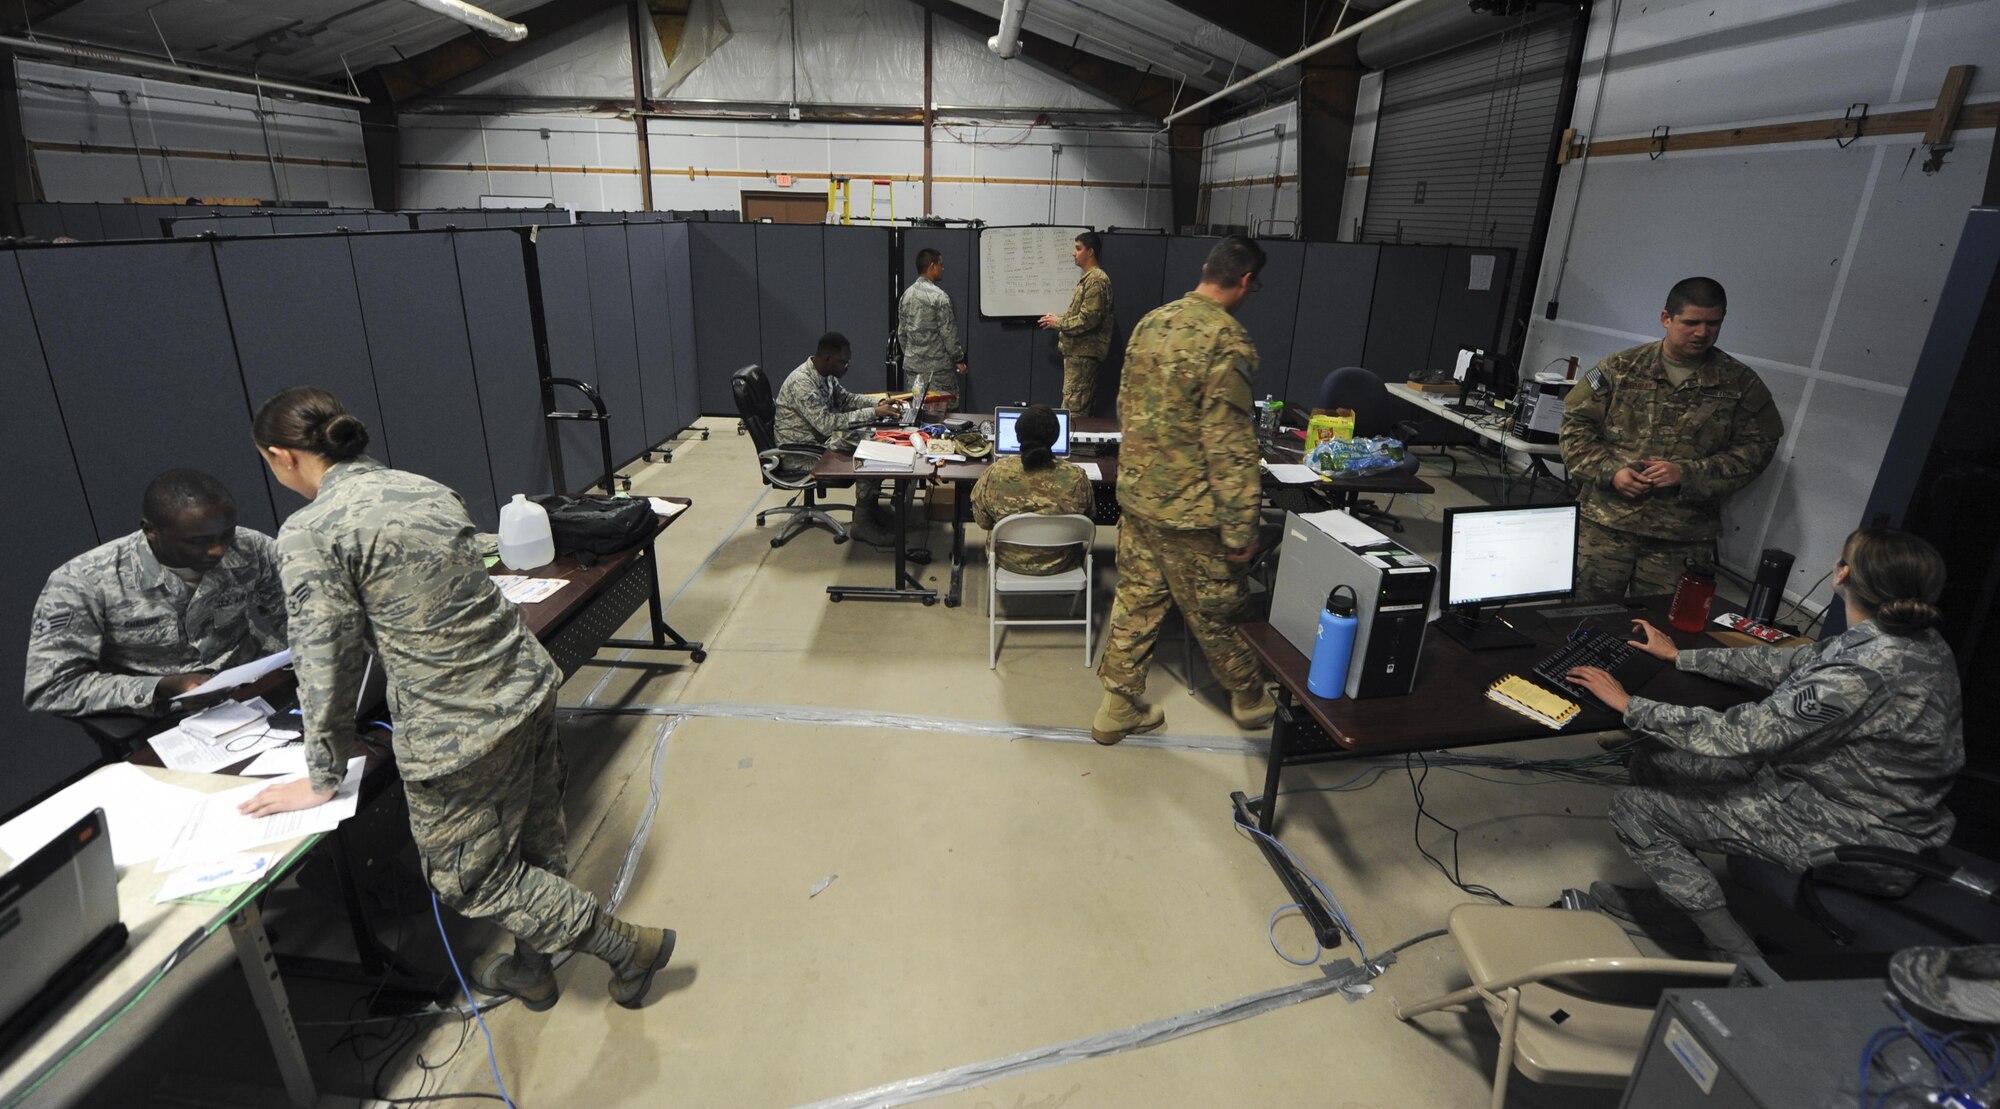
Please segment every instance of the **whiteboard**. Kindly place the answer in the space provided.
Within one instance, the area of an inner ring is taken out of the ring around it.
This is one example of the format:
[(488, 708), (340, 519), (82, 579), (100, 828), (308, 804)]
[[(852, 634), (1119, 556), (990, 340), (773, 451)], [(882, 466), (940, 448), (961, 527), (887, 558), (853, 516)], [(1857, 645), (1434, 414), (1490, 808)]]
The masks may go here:
[(980, 313), (989, 317), (1034, 317), (1066, 311), (1081, 273), (1074, 263), (1072, 249), (1075, 238), (1088, 227), (988, 227), (980, 233)]

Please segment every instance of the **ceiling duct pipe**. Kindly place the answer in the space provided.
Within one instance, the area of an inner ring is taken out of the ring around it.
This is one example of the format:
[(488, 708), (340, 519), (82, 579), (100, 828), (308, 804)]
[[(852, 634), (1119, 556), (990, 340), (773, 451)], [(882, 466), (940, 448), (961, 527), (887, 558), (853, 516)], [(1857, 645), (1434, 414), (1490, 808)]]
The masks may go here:
[(1026, 0), (1004, 0), (997, 34), (988, 39), (988, 49), (1003, 59), (1011, 59), (1019, 55), (1021, 50), (1020, 35), (1028, 4)]
[(1434, 0), (1400, 0), (1390, 6), (1341, 30), (1294, 54), (1276, 61), (1262, 69), (1199, 101), (1164, 117), (1163, 122), (1170, 124), (1236, 92), (1256, 84), (1286, 68), (1292, 66), (1391, 18), (1398, 13), (1419, 5), (1432, 3)]
[(1575, 2), (1543, 4), (1524, 15), (1474, 11), (1463, 3), (1436, 2), (1409, 10), (1361, 35), (1355, 50), (1363, 66), (1371, 70), (1385, 70), (1542, 21), (1572, 14), (1576, 8)]
[(116, 51), (46, 39), (24, 39), (0, 35), (0, 44), (26, 53), (73, 62), (168, 73), (208, 81), (226, 83), (255, 89), (263, 93), (277, 92), (363, 105), (370, 104), (368, 97), (249, 75), (194, 67)]
[(410, 0), (418, 6), (467, 25), (503, 40), (517, 42), (527, 38), (528, 30), (525, 25), (504, 19), (492, 13), (459, 0)]

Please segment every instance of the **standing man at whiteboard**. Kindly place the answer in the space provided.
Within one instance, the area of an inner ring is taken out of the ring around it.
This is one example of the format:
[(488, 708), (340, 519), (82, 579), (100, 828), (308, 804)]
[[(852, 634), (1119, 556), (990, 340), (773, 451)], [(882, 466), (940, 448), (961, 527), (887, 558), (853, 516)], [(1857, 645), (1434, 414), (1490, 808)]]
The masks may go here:
[(898, 336), (902, 352), (906, 387), (914, 390), (922, 383), (933, 393), (951, 393), (950, 410), (961, 409), (964, 398), (963, 381), (968, 368), (956, 328), (954, 310), (948, 294), (937, 284), (944, 272), (942, 253), (927, 247), (918, 252), (916, 262), (919, 278), (904, 291), (899, 304)]
[(1077, 235), (1073, 243), (1073, 261), (1083, 273), (1076, 286), (1066, 314), (1047, 313), (1038, 320), (1042, 328), (1058, 330), (1058, 345), (1064, 364), (1063, 405), (1074, 417), (1089, 416), (1101, 360), (1109, 354), (1113, 324), (1113, 302), (1111, 282), (1097, 262), (1101, 240), (1097, 232), (1086, 230)]

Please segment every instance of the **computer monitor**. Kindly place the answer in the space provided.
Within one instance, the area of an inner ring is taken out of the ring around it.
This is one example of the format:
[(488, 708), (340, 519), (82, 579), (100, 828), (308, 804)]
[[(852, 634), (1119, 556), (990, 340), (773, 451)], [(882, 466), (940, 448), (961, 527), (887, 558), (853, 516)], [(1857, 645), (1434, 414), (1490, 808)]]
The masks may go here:
[(1495, 620), (1479, 617), (1481, 605), (1567, 597), (1574, 591), (1577, 560), (1578, 510), (1574, 502), (1521, 506), (1503, 505), (1445, 509), (1441, 562), (1441, 607), (1445, 610), (1436, 623), (1439, 630), (1472, 650), (1524, 645), (1532, 641)]
[[(1018, 418), (1027, 410), (1023, 407), (1003, 407), (996, 408), (995, 439), (995, 451), (1000, 454), (1019, 454), (1021, 449), (1016, 429)], [(1058, 435), (1052, 453), (1059, 457), (1070, 454), (1070, 412), (1061, 409), (1055, 411), (1058, 423)]]

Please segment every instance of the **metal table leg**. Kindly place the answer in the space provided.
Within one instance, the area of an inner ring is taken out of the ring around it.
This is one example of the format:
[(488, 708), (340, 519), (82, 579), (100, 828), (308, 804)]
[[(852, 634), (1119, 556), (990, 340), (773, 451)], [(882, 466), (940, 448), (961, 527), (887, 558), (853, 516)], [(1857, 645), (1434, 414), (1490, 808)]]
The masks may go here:
[(229, 921), (229, 930), (252, 997), (269, 1038), (287, 1094), (288, 1103), (297, 1109), (307, 1109), (317, 1103), (318, 1095), (295, 1028), (275, 958), (262, 925), (260, 912), (254, 901)]
[[(1289, 692), (1280, 686), (1278, 695), (1263, 794), (1253, 814), (1250, 802), (1240, 790), (1231, 793), (1236, 822), (1247, 827), (1253, 826), (1269, 836), (1274, 825), (1279, 783), (1289, 734), (1297, 725), (1294, 720), (1295, 705)], [(1341, 944), (1342, 934), (1330, 910), (1310, 881), (1272, 841), (1261, 836), (1252, 836), (1271, 867), (1292, 898), (1301, 908), (1322, 948), (1331, 949)]]
[(684, 650), (690, 652), (691, 662), (700, 663), (707, 658), (703, 643), (687, 640), (669, 624), (664, 617), (664, 606), (660, 591), (656, 553), (649, 543), (633, 572), (643, 572), (648, 575), (649, 589), (648, 598), (652, 636), (650, 640), (608, 639), (604, 646), (659, 650)]
[(830, 602), (838, 602), (850, 596), (863, 599), (902, 600), (917, 600), (928, 606), (935, 605), (939, 599), (936, 591), (924, 587), (919, 579), (908, 570), (910, 556), (904, 545), (910, 495), (909, 480), (895, 481), (894, 561), (894, 583), (888, 587), (845, 586), (835, 585), (826, 587)]

